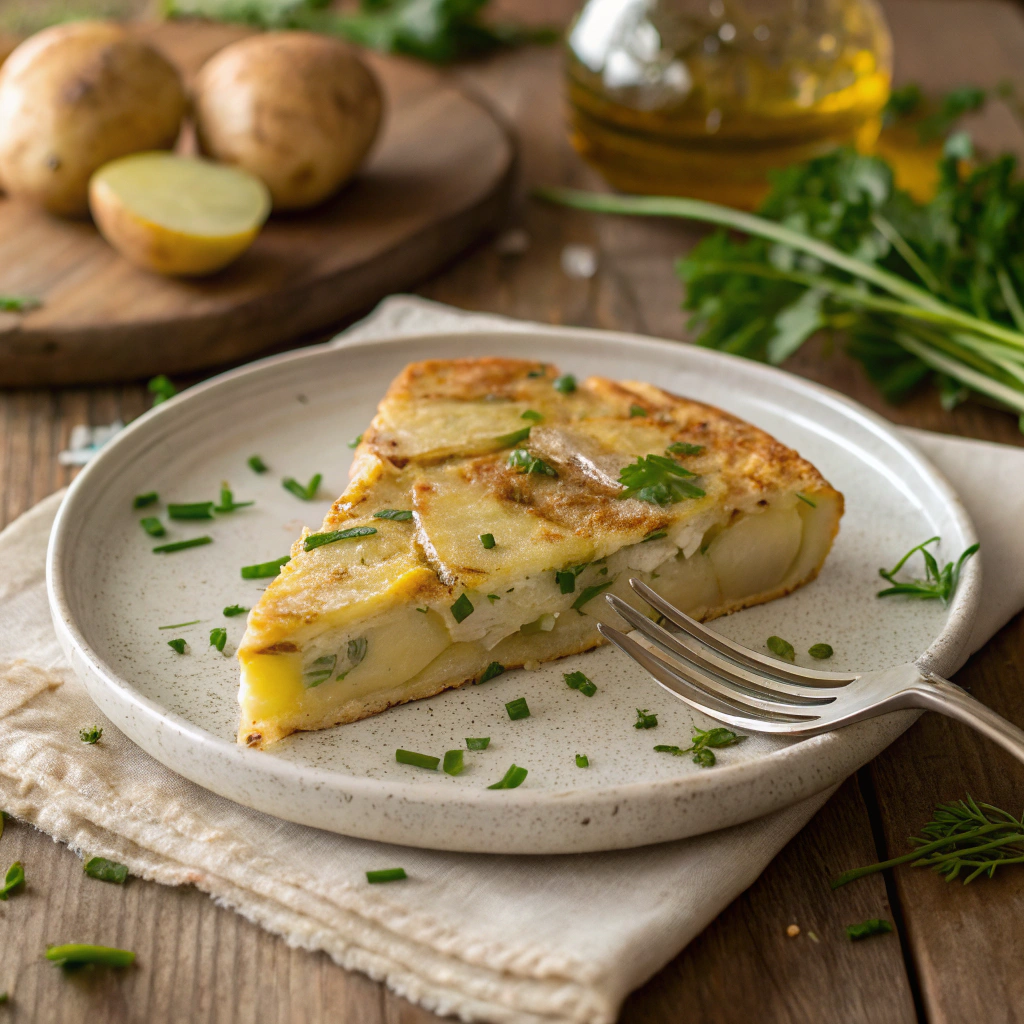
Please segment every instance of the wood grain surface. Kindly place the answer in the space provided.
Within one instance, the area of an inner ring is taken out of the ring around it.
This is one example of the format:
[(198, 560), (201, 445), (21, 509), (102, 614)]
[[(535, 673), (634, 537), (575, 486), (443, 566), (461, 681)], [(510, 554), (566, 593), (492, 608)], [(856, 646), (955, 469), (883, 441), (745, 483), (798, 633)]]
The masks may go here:
[[(827, 882), (843, 869), (902, 852), (938, 802), (969, 793), (1018, 811), (1024, 802), (1021, 768), (972, 732), (937, 716), (925, 716), (905, 737), (844, 785), (748, 890), (681, 954), (627, 1001), (621, 1019), (629, 1024), (671, 1024), (688, 1019), (713, 1024), (890, 1024), (1024, 1021), (1024, 868), (964, 888), (909, 867), (831, 892)], [(192, 889), (171, 889), (132, 879), (123, 889), (86, 879), (76, 856), (26, 826), (10, 822), (0, 844), (0, 869), (20, 857), (30, 878), (25, 895), (0, 906), (0, 989), (13, 993), (0, 1022), (148, 1022), (424, 1024), (438, 1019), (363, 977), (342, 971), (325, 956), (295, 950)], [(590, 187), (598, 182), (570, 153), (557, 104), (560, 55), (554, 50), (529, 49), (460, 69), (452, 75), (497, 107), (521, 134), (523, 183), (509, 226), (525, 230), (530, 245), (522, 255), (505, 255), (491, 242), (477, 247), (419, 289), (426, 296), (461, 306), (556, 323), (625, 329), (684, 339), (685, 324), (671, 262), (696, 236), (683, 225), (595, 218), (538, 206), (524, 199), (528, 186), (551, 182)], [(993, 0), (893, 0), (885, 5), (896, 35), (899, 76), (939, 87), (1013, 77), (1024, 88), (1024, 15)], [(8, 521), (69, 479), (55, 460), (73, 425), (132, 418), (149, 404), (140, 387), (0, 392), (0, 523)], [(970, 403), (945, 413), (931, 393), (918, 394), (900, 408), (884, 404), (850, 360), (811, 347), (787, 366), (853, 396), (898, 422), (1016, 444), (1022, 443), (1013, 418)], [(1024, 726), (1024, 617), (1017, 616), (957, 677), (981, 699)], [(139, 952), (139, 967), (117, 975), (69, 978), (38, 960), (45, 943), (71, 939), (120, 943)], [(589, 280), (570, 279), (560, 270), (560, 253), (570, 243), (592, 245), (599, 255), (598, 273)], [(572, 0), (506, 0), (504, 9), (538, 21), (569, 15)], [(997, 109), (979, 127), (979, 138), (993, 146), (1023, 146), (1019, 129)], [(842, 927), (872, 916), (893, 920), (898, 934), (852, 944)], [(802, 928), (796, 939), (784, 935), (791, 922)]]
[[(191, 279), (165, 277), (133, 266), (105, 242), (90, 222), (59, 219), (27, 204), (0, 196), (0, 293), (40, 298), (42, 306), (23, 315), (0, 312), (0, 386), (62, 384), (146, 378), (159, 372), (181, 373), (244, 360), (274, 344), (321, 330), (391, 292), (405, 288), (446, 263), (502, 217), (512, 184), (516, 147), (503, 125), (483, 106), (433, 70), (407, 60), (372, 55), (368, 58), (384, 89), (386, 114), (382, 133), (364, 170), (338, 195), (310, 211), (272, 216), (251, 248), (240, 259), (214, 276)], [(211, 54), (249, 30), (203, 22), (165, 23), (142, 33), (191, 77)]]

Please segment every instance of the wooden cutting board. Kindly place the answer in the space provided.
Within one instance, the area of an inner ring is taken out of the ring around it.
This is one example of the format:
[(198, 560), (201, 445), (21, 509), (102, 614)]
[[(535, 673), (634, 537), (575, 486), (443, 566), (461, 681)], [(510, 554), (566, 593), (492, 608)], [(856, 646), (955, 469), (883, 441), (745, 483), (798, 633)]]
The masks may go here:
[[(392, 292), (403, 290), (445, 263), (500, 220), (511, 191), (517, 149), (511, 135), (493, 114), (431, 69), (404, 59), (366, 55), (386, 93), (386, 121), (370, 159), (356, 180), (332, 200), (308, 212), (272, 217), (252, 248), (235, 263), (213, 277), (191, 280), (166, 278), (134, 267), (107, 245), (90, 222), (62, 220), (0, 195), (0, 294), (38, 296), (43, 306), (22, 315), (0, 312), (0, 386), (61, 385), (144, 378), (159, 373), (176, 374), (236, 362), (273, 346), (325, 329)], [(139, 31), (177, 63), (188, 78), (218, 49), (248, 33), (237, 26), (178, 22), (144, 28)]]

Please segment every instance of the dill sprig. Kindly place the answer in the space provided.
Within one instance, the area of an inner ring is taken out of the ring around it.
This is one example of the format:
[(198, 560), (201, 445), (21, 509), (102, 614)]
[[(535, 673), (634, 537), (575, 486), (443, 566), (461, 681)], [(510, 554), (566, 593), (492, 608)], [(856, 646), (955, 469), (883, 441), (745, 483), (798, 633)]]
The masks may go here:
[[(966, 549), (955, 564), (951, 562), (940, 568), (934, 556), (927, 549), (927, 545), (940, 541), (937, 535), (914, 547), (907, 552), (891, 570), (879, 569), (879, 575), (893, 585), (877, 593), (878, 597), (902, 595), (918, 599), (939, 599), (947, 606), (957, 587), (962, 568), (966, 561), (978, 551), (980, 546), (977, 542)], [(914, 553), (919, 551), (922, 553), (926, 568), (926, 576), (924, 580), (917, 579), (901, 582), (894, 578), (897, 573)]]
[(912, 852), (883, 862), (845, 872), (830, 884), (833, 889), (865, 876), (906, 863), (919, 867), (930, 867), (950, 881), (957, 879), (962, 871), (966, 871), (965, 884), (984, 874), (991, 878), (998, 867), (1011, 864), (1024, 863), (1024, 814), (1020, 819), (988, 803), (977, 803), (969, 794), (965, 800), (937, 805), (932, 820), (921, 829), (922, 835), (909, 838), (915, 848)]

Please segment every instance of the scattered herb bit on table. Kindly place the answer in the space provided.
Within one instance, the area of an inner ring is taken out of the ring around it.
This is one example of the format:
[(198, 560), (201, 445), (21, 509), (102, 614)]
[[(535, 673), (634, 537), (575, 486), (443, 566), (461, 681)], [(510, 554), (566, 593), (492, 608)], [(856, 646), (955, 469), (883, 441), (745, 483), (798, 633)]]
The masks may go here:
[(893, 927), (889, 921), (880, 919), (869, 919), (863, 922), (847, 926), (845, 930), (847, 937), (853, 941), (861, 940), (873, 936), (892, 933)]
[(563, 673), (563, 678), (569, 688), (577, 690), (585, 696), (591, 697), (598, 691), (596, 686), (581, 670), (568, 673)]
[(658, 723), (656, 714), (649, 713), (647, 709), (642, 709), (636, 708), (637, 719), (634, 724), (634, 728), (639, 729), (648, 729), (657, 727)]
[(377, 884), (390, 882), (407, 879), (407, 875), (404, 869), (400, 868), (382, 869), (366, 872), (367, 881), (372, 884)]
[(20, 861), (15, 861), (8, 869), (6, 873), (3, 886), (0, 889), (0, 900), (7, 901), (10, 895), (25, 885), (25, 876), (23, 866)]
[(251, 609), (235, 604), (234, 605), (223, 607), (222, 614), (226, 617), (236, 617), (247, 613)]
[(153, 395), (152, 406), (156, 406), (164, 402), (173, 397), (177, 394), (177, 389), (166, 375), (160, 374), (149, 380), (147, 384), (147, 390)]
[(811, 646), (808, 650), (808, 654), (813, 658), (817, 660), (825, 660), (831, 658), (834, 653), (833, 649), (828, 643), (818, 643)]
[(95, 726), (87, 729), (84, 728), (79, 731), (79, 737), (82, 742), (91, 745), (96, 744), (102, 737), (104, 728)]
[(530, 717), (531, 713), (525, 698), (517, 698), (505, 704), (505, 708), (510, 719), (514, 721), (523, 719)]
[(510, 789), (517, 788), (526, 778), (528, 774), (528, 770), (519, 766), (512, 764), (500, 781), (487, 787), (489, 789)]
[(250, 468), (255, 472), (259, 474), (267, 472), (269, 467), (267, 466), (259, 455), (253, 455), (248, 458), (247, 463)]
[[(957, 587), (963, 565), (979, 550), (980, 545), (976, 543), (967, 548), (961, 555), (956, 563), (948, 563), (940, 569), (935, 556), (927, 550), (927, 545), (938, 542), (940, 538), (935, 536), (916, 546), (905, 554), (891, 570), (879, 569), (879, 575), (893, 586), (878, 592), (877, 597), (902, 595), (918, 599), (939, 599), (947, 606)], [(915, 579), (907, 582), (896, 581), (895, 575), (914, 553), (920, 551), (925, 563), (926, 575), (924, 580)]]
[(242, 567), (240, 571), (242, 579), (257, 579), (275, 577), (279, 574), (281, 568), (290, 561), (290, 556), (282, 556), (281, 558), (271, 561)]
[(116, 948), (84, 944), (63, 944), (47, 946), (45, 954), (46, 959), (60, 966), (73, 967), (92, 965), (115, 967), (127, 967), (135, 962), (135, 952)]
[(152, 549), (153, 553), (173, 553), (192, 548), (209, 544), (213, 542), (213, 538), (209, 536), (201, 536), (192, 539), (174, 542), (157, 546)]
[(312, 477), (307, 485), (303, 486), (298, 481), (293, 478), (289, 477), (282, 479), (282, 486), (291, 493), (302, 500), (307, 501), (312, 501), (315, 497), (322, 480), (322, 474), (317, 473)]
[(480, 738), (466, 738), (465, 742), (468, 750), (485, 750), (488, 748), (490, 741), (490, 737), (484, 737)]
[(441, 760), (440, 758), (411, 751), (400, 748), (396, 750), (395, 758), (397, 762), (423, 768), (430, 770), (436, 770)]
[(795, 650), (792, 644), (780, 637), (774, 635), (767, 638), (766, 645), (771, 652), (780, 658), (791, 661), (795, 661)]
[(84, 873), (90, 877), (95, 879), (117, 884), (123, 884), (128, 876), (128, 870), (126, 866), (117, 862), (101, 857), (93, 857), (86, 862), (83, 867)]
[(179, 654), (183, 655), (185, 652), (187, 644), (183, 638), (176, 638), (167, 642), (169, 646)]
[(227, 641), (227, 631), (222, 627), (216, 627), (210, 630), (209, 639), (209, 645), (215, 647), (219, 652), (223, 652)]
[(589, 759), (587, 755), (576, 754), (575, 757), (575, 763), (578, 768), (585, 768), (589, 767)]

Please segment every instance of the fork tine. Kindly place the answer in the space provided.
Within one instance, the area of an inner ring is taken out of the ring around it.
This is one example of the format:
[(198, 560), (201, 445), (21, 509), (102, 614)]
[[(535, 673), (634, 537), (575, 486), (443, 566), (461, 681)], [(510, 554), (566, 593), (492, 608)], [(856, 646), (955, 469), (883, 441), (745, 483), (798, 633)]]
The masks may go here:
[(849, 684), (860, 678), (859, 674), (836, 673), (785, 666), (778, 660), (766, 657), (732, 642), (707, 628), (668, 602), (640, 580), (631, 577), (629, 583), (634, 592), (643, 600), (667, 619), (701, 644), (711, 648), (728, 659), (744, 667), (753, 668), (763, 674), (792, 683), (835, 687)]
[(733, 697), (720, 694), (708, 689), (695, 679), (696, 670), (681, 672), (615, 628), (599, 622), (598, 629), (603, 636), (649, 672), (658, 683), (696, 709), (712, 717), (740, 727), (763, 732), (788, 732), (793, 726), (817, 721), (817, 716), (765, 711)]
[(744, 695), (763, 700), (800, 707), (820, 706), (835, 703), (836, 695), (825, 695), (822, 688), (811, 687), (812, 694), (777, 679), (771, 679), (772, 686), (764, 686), (765, 676), (738, 666), (735, 662), (718, 656), (687, 636), (675, 636), (614, 595), (605, 595), (608, 603), (616, 612), (648, 640), (673, 657), (680, 659), (697, 669), (707, 671), (719, 682)]

